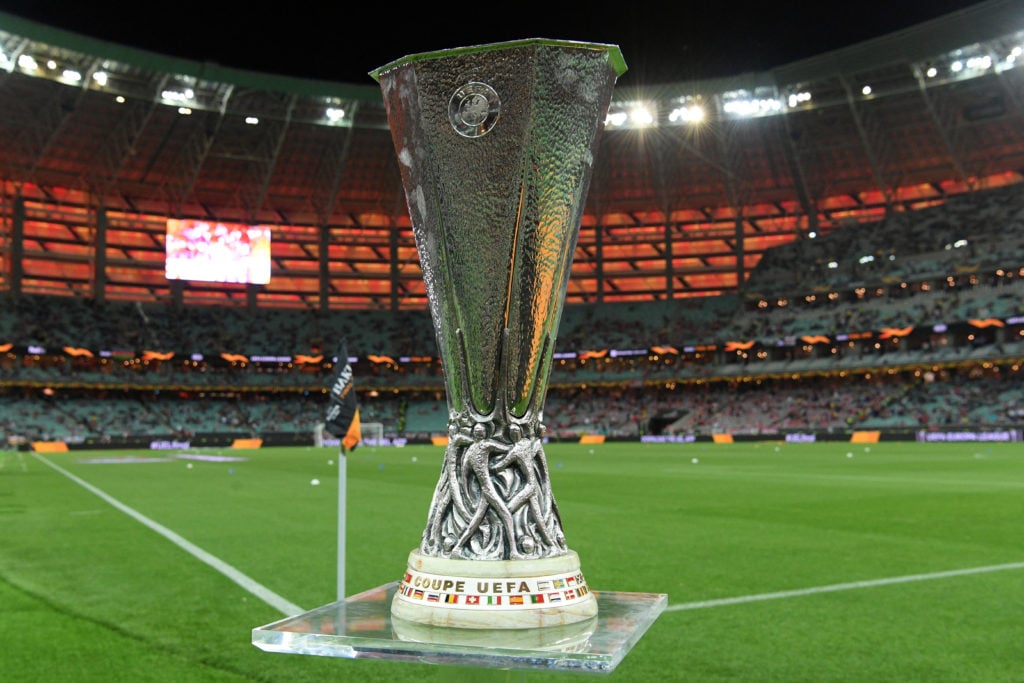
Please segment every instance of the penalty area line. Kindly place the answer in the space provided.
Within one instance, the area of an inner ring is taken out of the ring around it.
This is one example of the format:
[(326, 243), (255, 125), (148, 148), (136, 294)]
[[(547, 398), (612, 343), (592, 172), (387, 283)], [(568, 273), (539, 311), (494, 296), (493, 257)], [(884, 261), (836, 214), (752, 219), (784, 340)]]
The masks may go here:
[(1024, 569), (1024, 562), (1019, 562), (929, 573), (900, 576), (858, 581), (799, 589), (677, 604), (666, 607), (665, 612), (693, 610), (772, 600), (785, 599), (827, 593), (877, 587), (899, 584), (942, 579), (1003, 571), (1020, 570)]
[(180, 548), (219, 572), (238, 585), (270, 606), (276, 608), (285, 616), (291, 616), (304, 612), (302, 608), (292, 603), (218, 558), (187, 540), (178, 534), (150, 519), (134, 509), (122, 503), (108, 494), (36, 453), (31, 453), (34, 457), (80, 486), (97, 496), (115, 508), (159, 534)]

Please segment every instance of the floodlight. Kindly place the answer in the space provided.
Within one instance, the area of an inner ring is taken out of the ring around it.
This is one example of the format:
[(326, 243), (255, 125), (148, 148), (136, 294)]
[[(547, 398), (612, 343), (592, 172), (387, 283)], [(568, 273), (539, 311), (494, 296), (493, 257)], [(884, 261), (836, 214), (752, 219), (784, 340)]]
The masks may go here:
[(631, 122), (640, 127), (644, 127), (652, 125), (654, 122), (654, 118), (649, 108), (645, 105), (638, 105), (631, 110), (629, 114), (629, 118)]

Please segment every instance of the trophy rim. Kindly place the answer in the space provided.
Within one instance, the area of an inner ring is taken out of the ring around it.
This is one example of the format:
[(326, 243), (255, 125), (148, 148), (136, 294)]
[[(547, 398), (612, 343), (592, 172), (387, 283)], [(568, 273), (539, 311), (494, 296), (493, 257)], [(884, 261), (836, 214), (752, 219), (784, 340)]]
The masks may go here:
[(603, 50), (609, 53), (610, 63), (618, 78), (628, 69), (618, 45), (606, 43), (540, 38), (529, 38), (516, 40), (483, 44), (410, 54), (392, 61), (369, 72), (370, 76), (379, 83), (381, 76), (390, 71), (409, 64), (446, 57), (495, 51), (534, 45), (596, 50)]

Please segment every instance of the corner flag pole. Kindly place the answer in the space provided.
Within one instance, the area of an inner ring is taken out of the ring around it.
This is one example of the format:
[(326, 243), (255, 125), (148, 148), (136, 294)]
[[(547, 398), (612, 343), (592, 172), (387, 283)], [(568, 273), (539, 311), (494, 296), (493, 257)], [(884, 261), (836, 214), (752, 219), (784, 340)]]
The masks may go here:
[(358, 402), (354, 388), (353, 374), (347, 351), (347, 344), (343, 341), (337, 356), (338, 370), (329, 392), (329, 404), (324, 425), (328, 432), (340, 439), (338, 459), (338, 516), (337, 597), (339, 601), (344, 601), (346, 596), (345, 579), (346, 557), (346, 524), (347, 452), (355, 449), (361, 440), (361, 431)]
[(347, 478), (347, 460), (345, 448), (342, 444), (339, 448), (338, 467), (338, 504), (337, 587), (337, 600), (343, 602), (346, 598), (345, 580), (346, 560), (346, 500)]

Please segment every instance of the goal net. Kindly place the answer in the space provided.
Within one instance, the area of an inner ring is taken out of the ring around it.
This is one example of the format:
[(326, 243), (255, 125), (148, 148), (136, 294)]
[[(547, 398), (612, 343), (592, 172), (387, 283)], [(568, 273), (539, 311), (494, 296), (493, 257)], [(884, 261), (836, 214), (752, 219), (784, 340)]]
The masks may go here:
[(384, 427), (383, 423), (377, 422), (370, 422), (366, 423), (361, 423), (360, 427), (362, 440), (363, 445), (374, 446), (384, 445)]
[[(361, 423), (360, 427), (361, 437), (360, 445), (375, 446), (384, 445), (384, 427), (383, 423), (375, 422)], [(336, 447), (340, 446), (340, 439), (331, 435), (326, 429), (325, 423), (321, 422), (314, 427), (313, 434), (313, 439), (315, 447)]]

